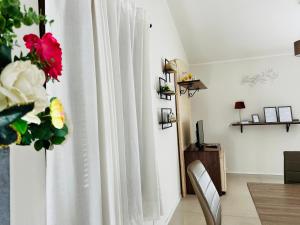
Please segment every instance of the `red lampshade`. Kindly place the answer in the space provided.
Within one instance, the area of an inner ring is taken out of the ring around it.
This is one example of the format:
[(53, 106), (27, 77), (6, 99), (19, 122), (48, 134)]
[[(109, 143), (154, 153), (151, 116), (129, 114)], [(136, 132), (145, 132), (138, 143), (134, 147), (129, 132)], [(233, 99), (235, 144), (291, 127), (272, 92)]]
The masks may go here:
[(240, 102), (235, 102), (235, 109), (244, 109), (245, 107), (245, 103), (242, 101), (238, 101)]

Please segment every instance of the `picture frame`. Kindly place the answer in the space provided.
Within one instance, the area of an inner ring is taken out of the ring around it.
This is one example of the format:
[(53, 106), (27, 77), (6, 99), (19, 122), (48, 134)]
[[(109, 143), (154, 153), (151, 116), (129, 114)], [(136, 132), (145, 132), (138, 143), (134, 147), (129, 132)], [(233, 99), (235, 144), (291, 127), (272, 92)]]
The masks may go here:
[(160, 123), (162, 127), (162, 129), (166, 129), (172, 127), (172, 122), (170, 120), (170, 114), (172, 113), (172, 109), (170, 108), (161, 108), (161, 121)]
[(260, 123), (260, 119), (258, 114), (252, 114), (252, 122), (255, 123)]
[(267, 123), (277, 123), (278, 121), (277, 108), (275, 107), (264, 107), (264, 111), (265, 121)]
[(278, 112), (279, 122), (293, 122), (293, 118), (292, 107), (290, 106), (279, 106), (278, 108)]

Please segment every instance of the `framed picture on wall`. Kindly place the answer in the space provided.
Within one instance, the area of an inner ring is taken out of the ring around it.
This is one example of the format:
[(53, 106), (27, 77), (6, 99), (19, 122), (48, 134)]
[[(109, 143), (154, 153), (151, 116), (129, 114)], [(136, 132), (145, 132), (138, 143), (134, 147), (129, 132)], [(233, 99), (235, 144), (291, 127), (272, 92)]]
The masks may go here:
[(259, 123), (260, 121), (259, 115), (257, 114), (253, 114), (252, 117), (252, 122), (255, 123)]
[(279, 121), (282, 122), (291, 122), (293, 121), (292, 108), (291, 106), (280, 106), (279, 108), (278, 106)]
[(276, 107), (264, 107), (265, 122), (268, 123), (274, 123), (278, 122), (277, 110)]

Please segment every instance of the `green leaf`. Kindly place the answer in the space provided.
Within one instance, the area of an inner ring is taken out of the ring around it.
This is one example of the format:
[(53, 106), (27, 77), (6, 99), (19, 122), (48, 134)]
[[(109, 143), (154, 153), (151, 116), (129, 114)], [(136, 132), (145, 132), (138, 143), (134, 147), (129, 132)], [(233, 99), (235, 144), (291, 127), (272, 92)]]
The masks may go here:
[(25, 133), (25, 134), (22, 135), (22, 139), (20, 144), (18, 145), (30, 145), (32, 142), (32, 137), (31, 133), (27, 130)]
[(23, 18), (23, 24), (27, 26), (29, 26), (33, 25), (34, 22), (32, 18), (28, 16), (27, 16)]
[(21, 20), (17, 19), (15, 19), (14, 22), (14, 27), (16, 28), (20, 28), (21, 26)]
[(0, 32), (2, 33), (4, 30), (6, 25), (6, 21), (4, 17), (0, 14)]
[(34, 144), (34, 146), (35, 150), (39, 151), (43, 148), (44, 144), (42, 140), (37, 140)]
[(12, 125), (19, 133), (23, 135), (26, 132), (28, 127), (28, 123), (25, 121), (21, 119), (19, 119), (15, 121)]
[(36, 127), (37, 128), (32, 129), (32, 133), (33, 137), (38, 138), (36, 139), (46, 140), (50, 139), (53, 135), (53, 133), (51, 129), (51, 125), (50, 127), (48, 123), (41, 123), (41, 124)]
[(44, 140), (43, 143), (43, 147), (47, 150), (48, 150), (51, 144), (50, 141), (46, 140)]
[(25, 115), (29, 112), (33, 110), (34, 106), (34, 103), (28, 103), (30, 104), (20, 105), (16, 105), (8, 108), (0, 112), (0, 128), (5, 127), (6, 127), (12, 123), (19, 119)]
[(6, 127), (1, 127), (0, 132), (0, 145), (9, 145), (16, 142), (18, 138), (18, 134), (17, 134), (16, 130), (15, 130), (12, 128), (8, 126), (4, 126)]
[(8, 47), (4, 45), (0, 45), (0, 70), (5, 67), (5, 66), (11, 62), (11, 49)]
[(65, 137), (60, 137), (54, 136), (54, 138), (53, 136), (51, 140), (52, 144), (56, 145), (60, 145), (61, 144), (65, 141)]
[(60, 137), (65, 137), (68, 133), (68, 128), (65, 124), (64, 127), (61, 129), (57, 129), (55, 128), (54, 132), (55, 136)]

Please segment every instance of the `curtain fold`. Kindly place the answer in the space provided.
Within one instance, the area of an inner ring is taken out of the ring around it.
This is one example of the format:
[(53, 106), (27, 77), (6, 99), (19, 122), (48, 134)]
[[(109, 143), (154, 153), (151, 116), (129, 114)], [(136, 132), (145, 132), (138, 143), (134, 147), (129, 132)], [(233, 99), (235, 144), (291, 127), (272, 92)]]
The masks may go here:
[(157, 169), (156, 164), (153, 114), (152, 101), (152, 87), (149, 69), (149, 30), (144, 10), (136, 8), (133, 0), (54, 0), (47, 3), (46, 10), (49, 17), (56, 20), (55, 24), (47, 29), (57, 36), (62, 45), (64, 62), (63, 85), (59, 88), (49, 87), (55, 95), (62, 98), (70, 121), (73, 127), (68, 141), (63, 146), (48, 154), (47, 179), (47, 199), (48, 225), (142, 225), (145, 219), (150, 220), (158, 219), (160, 215), (160, 207)]

